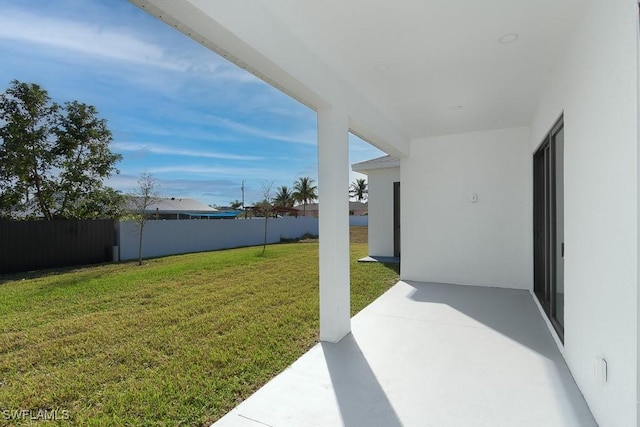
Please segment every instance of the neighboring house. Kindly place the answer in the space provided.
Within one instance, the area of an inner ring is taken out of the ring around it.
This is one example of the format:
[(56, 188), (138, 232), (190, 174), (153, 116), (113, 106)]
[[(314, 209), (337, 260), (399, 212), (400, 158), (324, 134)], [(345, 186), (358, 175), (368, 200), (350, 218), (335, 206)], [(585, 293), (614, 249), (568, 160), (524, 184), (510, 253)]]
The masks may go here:
[(370, 256), (393, 257), (400, 257), (400, 161), (389, 155), (352, 165), (352, 170), (367, 175), (368, 179), (368, 251)]
[(206, 219), (233, 219), (242, 218), (245, 214), (244, 210), (240, 209), (235, 209), (231, 207), (224, 207), (218, 206), (215, 208), (218, 212), (210, 213), (206, 214)]
[(349, 204), (349, 215), (352, 216), (363, 216), (368, 214), (368, 204), (366, 203), (350, 201)]
[[(300, 216), (313, 217), (319, 217), (319, 203), (310, 203), (306, 205), (306, 209), (301, 205), (293, 207), (299, 212), (298, 215)], [(350, 216), (362, 216), (367, 214), (368, 209), (367, 204), (359, 202), (350, 201), (348, 207)]]
[(307, 203), (306, 207), (302, 205), (296, 206), (293, 207), (298, 211), (298, 216), (314, 217), (318, 218), (319, 206), (317, 203)]
[[(172, 198), (157, 198), (146, 208), (145, 213), (150, 219), (167, 220), (194, 219), (227, 218), (228, 214), (223, 215), (219, 213), (217, 209), (211, 207), (191, 199), (170, 197)], [(135, 204), (130, 198), (127, 204), (127, 209), (131, 212), (136, 212)], [(234, 212), (233, 217), (237, 214)]]
[[(348, 132), (353, 132), (400, 161), (401, 196), (401, 280), (525, 290), (533, 295), (579, 389), (600, 426), (639, 426), (640, 377), (639, 88), (639, 24), (637, 0), (485, 0), (402, 0), (398, 2), (313, 2), (284, 0), (231, 2), (196, 0), (131, 0), (149, 12), (318, 112), (318, 186), (323, 205), (320, 217), (320, 340), (337, 342), (350, 333), (348, 204), (344, 193), (349, 186)], [(537, 401), (540, 413), (560, 401)], [(518, 389), (504, 389), (504, 396), (518, 394)]]

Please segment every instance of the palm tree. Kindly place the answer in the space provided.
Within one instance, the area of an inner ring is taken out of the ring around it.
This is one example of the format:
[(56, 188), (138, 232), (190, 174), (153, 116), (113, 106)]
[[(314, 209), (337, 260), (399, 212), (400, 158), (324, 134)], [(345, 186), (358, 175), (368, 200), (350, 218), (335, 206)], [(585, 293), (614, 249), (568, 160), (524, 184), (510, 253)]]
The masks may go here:
[(273, 200), (274, 205), (280, 207), (284, 207), (288, 208), (292, 207), (294, 202), (293, 193), (287, 186), (282, 186), (277, 189), (275, 198)]
[(239, 209), (243, 207), (243, 205), (242, 201), (238, 201), (237, 199), (230, 203), (230, 208), (235, 210)]
[(365, 179), (357, 179), (351, 184), (349, 192), (350, 197), (356, 198), (357, 201), (360, 202), (364, 201), (367, 197), (368, 191), (368, 187), (367, 183)]
[(309, 177), (301, 177), (294, 183), (293, 188), (293, 199), (299, 202), (302, 202), (303, 206), (303, 215), (306, 214), (306, 206), (308, 202), (312, 202), (318, 199), (317, 191), (317, 187), (312, 184), (316, 181)]

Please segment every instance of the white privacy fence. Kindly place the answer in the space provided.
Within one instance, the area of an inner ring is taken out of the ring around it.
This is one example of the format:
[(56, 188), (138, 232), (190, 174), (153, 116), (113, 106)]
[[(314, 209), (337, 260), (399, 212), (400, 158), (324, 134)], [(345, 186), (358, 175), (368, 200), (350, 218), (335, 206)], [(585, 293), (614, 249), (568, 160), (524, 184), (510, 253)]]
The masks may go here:
[(368, 216), (364, 215), (365, 216), (349, 216), (349, 225), (352, 226), (368, 226)]
[[(143, 257), (153, 257), (247, 246), (260, 245), (264, 240), (264, 218), (256, 219), (218, 220), (151, 220), (145, 223), (143, 238)], [(293, 239), (301, 237), (306, 234), (318, 235), (318, 219), (309, 217), (287, 217), (268, 220), (267, 244), (279, 242), (281, 238)], [(125, 260), (138, 258), (138, 225), (133, 221), (122, 221), (119, 225), (118, 235), (119, 241), (119, 260)]]

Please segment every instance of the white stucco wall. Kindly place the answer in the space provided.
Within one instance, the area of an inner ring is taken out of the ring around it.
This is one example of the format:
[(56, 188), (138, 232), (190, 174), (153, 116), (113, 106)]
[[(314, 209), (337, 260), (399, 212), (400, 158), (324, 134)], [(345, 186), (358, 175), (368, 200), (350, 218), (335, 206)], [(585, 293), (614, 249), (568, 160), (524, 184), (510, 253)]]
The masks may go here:
[[(532, 287), (531, 213), (532, 171), (530, 151), (530, 129), (525, 127), (418, 139), (411, 142), (411, 157), (401, 160), (402, 199), (401, 204), (401, 251), (402, 255), (401, 276), (406, 280), (527, 289)], [(471, 203), (471, 194), (477, 194), (477, 203)]]
[(368, 182), (368, 203), (369, 207), (368, 250), (370, 256), (394, 256), (394, 244), (393, 203), (393, 182), (400, 182), (400, 167), (394, 168), (367, 170)]
[[(574, 34), (561, 63), (555, 68), (548, 87), (541, 99), (532, 127), (531, 153), (564, 110), (565, 140), (564, 176), (565, 180), (565, 338), (564, 351), (567, 362), (594, 415), (600, 426), (638, 426), (638, 224), (638, 68), (638, 45), (637, 41), (638, 7), (635, 0), (586, 1), (581, 11), (584, 15)], [(607, 359), (609, 376), (607, 383), (601, 382), (593, 373), (594, 362), (601, 357)]]
[[(148, 221), (145, 225), (143, 236), (143, 257), (154, 257), (193, 252), (213, 250), (262, 244), (264, 240), (264, 219), (240, 219), (236, 220), (182, 220)], [(267, 236), (268, 243), (277, 243), (281, 237), (288, 238), (297, 238), (307, 233), (318, 236), (318, 218), (305, 217), (295, 218), (287, 218), (269, 219), (267, 226), (268, 231)], [(138, 228), (136, 223), (132, 221), (122, 221), (119, 228), (120, 260), (136, 259), (138, 255)]]

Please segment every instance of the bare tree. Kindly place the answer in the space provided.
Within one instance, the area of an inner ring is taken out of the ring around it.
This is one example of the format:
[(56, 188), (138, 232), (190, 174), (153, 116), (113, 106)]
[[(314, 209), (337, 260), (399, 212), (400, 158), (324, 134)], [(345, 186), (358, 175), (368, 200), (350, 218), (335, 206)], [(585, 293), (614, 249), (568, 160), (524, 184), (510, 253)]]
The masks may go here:
[(137, 182), (139, 186), (131, 198), (131, 202), (135, 220), (138, 226), (139, 236), (138, 259), (138, 265), (142, 265), (142, 257), (143, 235), (145, 224), (149, 218), (147, 212), (150, 206), (154, 204), (158, 199), (158, 195), (156, 190), (157, 184), (156, 178), (150, 173), (143, 172)]
[(262, 203), (262, 209), (264, 213), (265, 217), (264, 228), (264, 240), (263, 247), (262, 256), (264, 256), (266, 250), (267, 238), (268, 224), (268, 220), (272, 210), (271, 200), (272, 198), (272, 188), (275, 182), (271, 181), (264, 181), (262, 187), (262, 194), (264, 199)]

